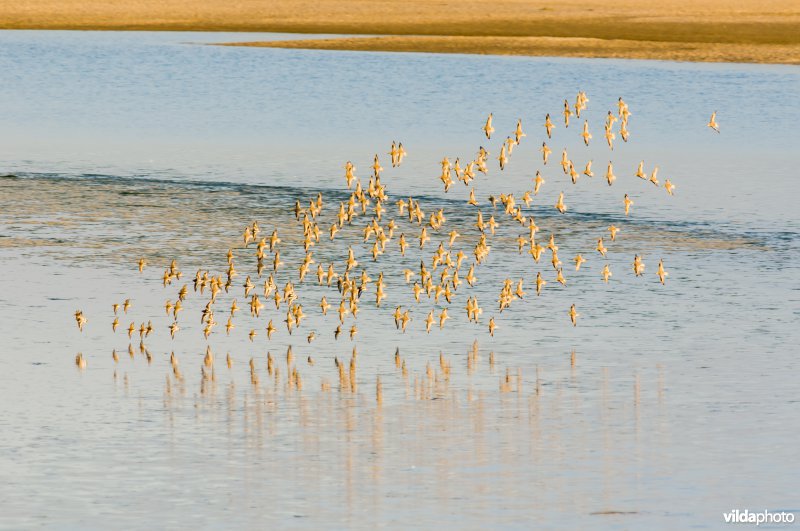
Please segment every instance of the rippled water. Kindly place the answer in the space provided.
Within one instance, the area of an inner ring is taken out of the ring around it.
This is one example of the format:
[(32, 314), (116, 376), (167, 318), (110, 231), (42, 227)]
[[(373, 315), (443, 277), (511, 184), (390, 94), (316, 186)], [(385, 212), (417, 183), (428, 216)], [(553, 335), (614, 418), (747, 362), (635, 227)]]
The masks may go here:
[[(0, 165), (0, 250), (0, 266), (7, 281), (1, 294), (0, 459), (3, 527), (290, 527), (429, 527), (440, 522), (459, 527), (718, 527), (729, 509), (796, 509), (797, 462), (798, 226), (795, 183), (798, 68), (784, 67), (242, 49), (197, 44), (252, 39), (251, 35), (0, 32)], [(338, 304), (337, 291), (308, 278), (297, 288), (308, 318), (290, 337), (271, 301), (258, 319), (247, 315), (242, 284), (247, 273), (256, 279), (254, 249), (239, 249), (244, 226), (256, 219), (266, 234), (278, 226), (283, 241), (279, 285), (296, 278), (302, 232), (291, 207), (324, 193), (323, 233), (346, 196), (342, 165), (353, 159), (365, 184), (376, 151), (387, 168), (390, 141), (401, 140), (409, 153), (406, 163), (382, 176), (398, 228), (386, 254), (373, 263), (359, 233), (369, 216), (312, 248), (317, 262), (341, 264), (349, 244), (371, 276), (386, 275), (388, 299), (375, 309), (373, 282), (363, 300), (355, 339), (332, 337), (338, 319), (316, 308), (322, 294)], [(453, 247), (469, 254), (479, 236), (461, 183), (445, 195), (438, 179), (441, 157), (471, 159), (481, 144), (492, 150), (489, 175), (474, 182), (483, 210), (501, 222), (474, 289), (463, 285), (454, 296), (446, 328), (425, 333), (423, 320), (435, 301), (415, 302), (401, 270), (418, 265), (454, 226), (463, 234)], [(485, 201), (488, 194), (524, 194), (538, 168), (548, 180), (525, 215), (535, 215), (541, 244), (555, 234), (568, 286), (558, 285), (546, 251), (539, 264), (517, 250), (516, 236), (527, 231)], [(197, 268), (223, 274), (231, 246), (240, 275), (229, 293), (219, 295), (216, 330), (206, 343), (198, 316), (207, 299), (190, 289)], [(576, 121), (566, 131), (558, 119), (547, 167), (539, 159), (544, 112), (558, 117), (563, 101), (586, 89), (594, 142), (584, 148)], [(413, 244), (420, 228), (397, 215), (394, 201), (413, 194), (427, 214), (443, 208), (448, 221), (422, 252)], [(633, 111), (630, 143), (616, 142), (613, 153), (602, 142), (602, 120), (621, 94)], [(190, 291), (175, 340), (170, 339), (163, 305), (187, 282)], [(519, 117), (528, 133), (501, 174), (494, 158)], [(525, 279), (526, 296), (500, 315), (495, 300), (504, 278)], [(592, 158), (596, 177), (572, 184), (557, 165), (564, 146), (579, 168)], [(677, 185), (675, 197), (632, 176), (640, 159)], [(348, 363), (356, 350), (356, 392), (340, 388), (334, 357)], [(150, 320), (155, 332), (144, 341), (151, 361), (122, 328)], [(623, 228), (605, 262), (593, 248), (611, 223)], [(391, 313), (397, 304), (411, 309), (413, 319), (405, 335), (395, 329)], [(468, 324), (462, 307), (475, 294), (485, 310), (480, 325)], [(133, 305), (113, 334), (111, 304), (128, 298)], [(287, 386), (287, 350), (290, 344), (303, 388)], [(174, 258), (185, 276), (165, 289), (161, 273)], [(233, 297), (243, 307), (229, 336), (222, 330)], [(213, 380), (200, 375), (207, 344), (216, 356)], [(495, 114), (496, 137), (487, 143), (480, 130), (489, 111)], [(637, 252), (646, 259), (645, 277), (634, 277), (630, 263)], [(610, 189), (601, 177), (610, 158), (619, 180)], [(704, 127), (712, 110), (718, 110), (720, 136)], [(78, 308), (90, 319), (81, 335), (71, 314)], [(395, 245), (401, 231), (413, 242), (404, 258)], [(551, 206), (562, 189), (569, 209), (563, 216)], [(577, 273), (568, 261), (579, 251), (590, 260)], [(654, 274), (660, 257), (670, 274), (663, 287)], [(627, 191), (636, 202), (626, 219), (620, 199)], [(278, 379), (266, 373), (267, 351), (277, 360)], [(537, 270), (549, 281), (538, 298), (533, 283)], [(183, 379), (172, 376), (170, 351), (179, 358)], [(263, 329), (270, 318), (280, 328), (269, 342)], [(574, 302), (581, 315), (573, 328), (566, 313)], [(140, 276), (134, 263), (143, 255), (152, 263)], [(604, 263), (615, 273), (607, 285), (599, 277)], [(84, 372), (73, 365), (78, 351), (88, 359)], [(383, 403), (376, 405), (376, 376), (383, 386)], [(488, 317), (498, 320), (494, 338), (487, 333)], [(260, 381), (251, 383), (250, 358)]]

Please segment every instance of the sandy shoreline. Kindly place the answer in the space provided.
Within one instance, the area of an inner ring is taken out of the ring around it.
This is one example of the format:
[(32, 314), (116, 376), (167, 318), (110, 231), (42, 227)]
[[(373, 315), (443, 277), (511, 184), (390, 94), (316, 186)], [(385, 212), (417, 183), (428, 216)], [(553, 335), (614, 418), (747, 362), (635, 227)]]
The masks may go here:
[(200, 3), (189, 0), (42, 0), (35, 2), (0, 0), (0, 29), (133, 30), (264, 32), (382, 36), (377, 38), (311, 39), (289, 42), (228, 43), (237, 45), (316, 49), (590, 57), (609, 57), (698, 61), (800, 64), (800, 4), (794, 0), (662, 0), (653, 6), (634, 0), (618, 0), (612, 4), (603, 0), (440, 0), (407, 0), (400, 2), (361, 0), (210, 0)]

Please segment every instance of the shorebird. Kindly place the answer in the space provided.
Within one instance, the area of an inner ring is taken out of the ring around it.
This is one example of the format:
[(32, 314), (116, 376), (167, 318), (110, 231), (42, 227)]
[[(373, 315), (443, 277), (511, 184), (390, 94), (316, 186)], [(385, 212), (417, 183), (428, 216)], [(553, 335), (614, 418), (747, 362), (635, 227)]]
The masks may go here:
[(460, 235), (456, 230), (452, 230), (449, 234), (449, 242), (447, 246), (452, 247), (455, 241)]
[(551, 234), (548, 245), (545, 247), (555, 253), (558, 251), (559, 247), (555, 244), (554, 234)]
[(607, 249), (604, 245), (603, 240), (603, 238), (599, 238), (598, 241), (596, 249), (604, 258), (606, 255)]
[(548, 138), (551, 138), (551, 133), (553, 128), (555, 127), (550, 118), (549, 112), (546, 116), (545, 123), (545, 127)]
[(628, 108), (628, 106), (620, 96), (618, 99), (618, 112), (620, 117), (623, 121), (627, 121), (627, 119), (631, 114)]
[(401, 234), (398, 240), (398, 244), (400, 249), (401, 255), (405, 256), (405, 251), (408, 245), (405, 238), (405, 235), (401, 233)]
[(613, 132), (612, 127), (610, 124), (606, 124), (605, 129), (605, 137), (607, 141), (607, 143), (610, 149), (613, 150), (613, 142), (616, 137), (615, 133)]
[(669, 273), (664, 269), (663, 262), (663, 258), (659, 261), (657, 273), (660, 281), (663, 285), (665, 282), (665, 277), (669, 275)]
[(533, 190), (534, 195), (538, 195), (539, 190), (541, 186), (541, 185), (545, 183), (545, 179), (542, 177), (541, 173), (537, 169), (536, 175), (534, 181), (534, 192)]
[(557, 201), (555, 205), (555, 207), (559, 212), (563, 214), (566, 210), (566, 207), (563, 201), (564, 197), (564, 193), (562, 192), (561, 192)]
[(562, 264), (562, 263), (558, 257), (557, 252), (553, 250), (552, 256), (551, 263), (554, 269), (558, 270), (560, 265)]
[(575, 169), (574, 165), (571, 160), (569, 163), (569, 174), (571, 178), (573, 184), (577, 184), (576, 183), (579, 177), (579, 175)]
[(402, 332), (405, 333), (407, 325), (412, 319), (410, 316), (410, 311), (406, 310), (402, 315), (400, 319), (401, 327)]
[(75, 313), (75, 317), (77, 324), (78, 328), (82, 333), (84, 326), (87, 322), (88, 321), (81, 310), (77, 310)]
[(636, 276), (642, 276), (644, 272), (645, 266), (643, 262), (641, 257), (637, 254), (634, 258), (633, 265), (633, 270)]
[(552, 151), (546, 144), (544, 141), (542, 144), (542, 148), (539, 149), (542, 153), (543, 158), (543, 162), (546, 166), (547, 160)]
[(515, 141), (517, 145), (520, 143), (521, 138), (527, 136), (522, 130), (521, 122), (520, 118), (517, 123), (516, 129), (515, 132)]
[(493, 116), (491, 112), (488, 117), (485, 125), (483, 128), (483, 130), (488, 140), (489, 139), (490, 139), (492, 134), (495, 130), (492, 126), (492, 120)]
[(643, 179), (647, 179), (647, 176), (643, 169), (644, 165), (644, 161), (642, 159), (639, 164), (637, 170), (635, 174), (635, 176), (640, 178)]
[(560, 162), (560, 164), (564, 173), (567, 174), (568, 172), (569, 166), (571, 163), (571, 161), (568, 156), (566, 147), (564, 148), (562, 152), (562, 156)]
[(602, 277), (604, 282), (608, 284), (608, 280), (612, 275), (608, 264), (606, 264), (603, 269), (601, 273), (601, 277)]
[(507, 151), (507, 155), (510, 157), (513, 151), (514, 146), (517, 145), (514, 139), (509, 136), (509, 137), (506, 138), (505, 145)]
[(472, 287), (473, 287), (477, 279), (476, 278), (474, 272), (475, 268), (475, 264), (472, 264), (469, 269), (467, 275), (466, 274), (465, 279), (471, 288)]
[(718, 133), (720, 133), (719, 125), (716, 121), (716, 116), (717, 112), (715, 111), (714, 111), (711, 116), (707, 126), (708, 127), (714, 130)]
[(434, 312), (432, 309), (428, 314), (425, 321), (426, 331), (426, 333), (430, 333), (431, 328), (435, 320), (434, 316)]
[(655, 185), (655, 186), (659, 186), (660, 184), (657, 178), (657, 175), (659, 167), (657, 165), (653, 170), (649, 179), (649, 181)]
[(569, 315), (573, 326), (577, 326), (577, 318), (580, 314), (576, 311), (575, 304), (572, 304), (570, 308)]
[(514, 293), (515, 296), (521, 299), (523, 299), (526, 293), (523, 289), (523, 285), (524, 279), (520, 278), (516, 286)]
[(569, 128), (569, 119), (572, 114), (568, 100), (564, 99), (564, 107), (563, 114), (565, 122), (565, 127)]
[(399, 142), (397, 148), (397, 165), (399, 166), (403, 161), (407, 153), (403, 146), (403, 142)]
[(611, 186), (616, 179), (616, 177), (613, 172), (613, 166), (611, 161), (609, 161), (606, 174), (606, 178), (609, 186)]
[(629, 198), (628, 194), (624, 194), (624, 199), (625, 215), (627, 216), (629, 215), (630, 207), (635, 203)]
[(584, 120), (583, 130), (581, 134), (581, 135), (583, 139), (586, 146), (590, 145), (589, 144), (589, 140), (593, 137), (589, 131), (588, 126), (588, 120)]
[(508, 159), (506, 152), (505, 146), (504, 144), (501, 148), (500, 154), (498, 157), (500, 167), (501, 171), (504, 170), (505, 164), (507, 163)]

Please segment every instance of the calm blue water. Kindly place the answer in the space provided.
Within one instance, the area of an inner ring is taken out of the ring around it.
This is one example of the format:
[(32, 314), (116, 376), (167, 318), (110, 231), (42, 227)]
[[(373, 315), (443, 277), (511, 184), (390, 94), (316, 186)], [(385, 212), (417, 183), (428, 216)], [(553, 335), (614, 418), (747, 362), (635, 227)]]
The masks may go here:
[[(660, 62), (277, 50), (206, 46), (214, 42), (265, 39), (263, 34), (0, 32), (0, 172), (17, 178), (0, 178), (0, 269), (9, 280), (0, 295), (0, 412), (2, 527), (429, 527), (443, 523), (459, 527), (716, 528), (730, 509), (796, 509), (798, 409), (798, 222), (796, 181), (800, 68), (781, 66), (706, 65)], [(332, 338), (337, 319), (315, 307), (323, 294), (337, 305), (336, 291), (307, 280), (298, 288), (308, 321), (290, 337), (283, 326), (285, 306), (254, 319), (247, 314), (241, 284), (255, 270), (254, 250), (235, 250), (239, 278), (218, 304), (218, 328), (207, 343), (200, 332), (199, 313), (207, 300), (190, 289), (196, 269), (224, 272), (226, 250), (239, 245), (243, 227), (256, 219), (266, 234), (279, 227), (287, 267), (276, 277), (280, 285), (297, 276), (300, 228), (290, 211), (296, 199), (306, 203), (321, 191), (325, 197), (317, 261), (342, 261), (350, 244), (372, 277), (385, 273), (389, 297), (379, 309), (364, 301), (355, 341)], [(474, 182), (484, 216), (494, 213), (501, 224), (475, 288), (458, 290), (446, 328), (426, 334), (422, 323), (434, 300), (415, 303), (400, 271), (426, 260), (453, 227), (463, 234), (457, 247), (469, 254), (478, 238), (464, 185), (444, 193), (439, 179), (441, 158), (470, 160), (481, 144), (491, 150), (490, 173)], [(374, 153), (380, 154), (391, 204), (383, 223), (394, 216), (399, 226), (386, 254), (373, 264), (360, 235), (366, 215), (331, 241), (324, 235), (345, 193), (342, 164), (351, 159), (365, 185)], [(558, 285), (546, 251), (539, 264), (516, 252), (516, 237), (526, 231), (484, 200), (490, 194), (524, 194), (538, 168), (548, 180), (525, 215), (535, 215), (542, 245), (555, 233), (568, 286)], [(411, 194), (428, 214), (443, 207), (448, 222), (425, 248), (400, 257), (395, 242), (401, 231), (413, 242), (420, 228), (398, 217), (394, 201)], [(631, 108), (631, 141), (609, 150), (602, 138), (602, 121), (621, 95)], [(583, 118), (564, 129), (559, 111), (580, 90), (587, 91), (592, 143), (586, 148), (578, 135)], [(176, 340), (170, 340), (163, 305), (187, 281), (190, 291)], [(525, 279), (526, 298), (499, 314), (495, 302), (504, 278)], [(501, 174), (494, 159), (519, 118), (527, 134)], [(591, 158), (596, 176), (573, 185), (557, 164), (564, 147), (580, 169)], [(348, 361), (357, 347), (358, 391), (341, 391), (333, 359)], [(675, 197), (632, 176), (641, 160), (677, 185)], [(146, 340), (151, 363), (121, 328), (151, 320), (156, 332)], [(543, 167), (539, 153), (547, 111), (556, 122), (550, 163)], [(406, 335), (395, 330), (390, 313), (397, 304), (411, 309), (413, 320)], [(291, 344), (303, 391), (286, 388), (286, 352)], [(401, 168), (391, 169), (386, 153), (393, 139), (402, 141), (409, 154)], [(160, 274), (174, 257), (185, 275), (177, 285), (162, 288)], [(485, 309), (480, 326), (466, 322), (463, 305), (474, 294)], [(133, 308), (113, 334), (111, 303), (133, 298)], [(199, 374), (207, 344), (217, 356), (214, 381)], [(229, 337), (222, 329), (233, 297), (243, 308)], [(637, 253), (645, 256), (646, 275), (634, 278), (630, 264)], [(283, 370), (276, 382), (265, 370), (268, 350)], [(90, 318), (85, 333), (78, 333), (72, 315), (79, 308)], [(480, 129), (490, 111), (497, 131), (488, 143)], [(185, 379), (173, 379), (168, 353), (177, 354)], [(654, 275), (660, 257), (671, 274), (663, 287)], [(608, 188), (602, 176), (612, 159), (618, 181)], [(549, 282), (540, 298), (532, 284), (538, 270)], [(704, 126), (715, 109), (723, 131), (718, 135)], [(551, 205), (563, 190), (568, 214), (558, 214)], [(606, 236), (607, 262), (594, 251), (597, 237)], [(280, 329), (269, 343), (262, 329), (271, 318)], [(630, 217), (621, 211), (624, 192), (636, 200)], [(578, 273), (569, 261), (578, 251), (589, 259)], [(382, 376), (383, 405), (375, 404), (375, 376)], [(79, 351), (89, 360), (86, 370), (77, 372), (73, 360)], [(566, 313), (573, 302), (582, 315), (572, 328)], [(143, 255), (153, 264), (139, 276), (134, 263)], [(608, 241), (606, 226), (622, 227), (617, 243)], [(599, 280), (605, 262), (615, 274), (608, 285)], [(397, 349), (407, 364), (407, 377), (394, 364)], [(500, 326), (492, 338), (485, 327), (491, 315)], [(250, 357), (262, 379), (250, 383)], [(453, 367), (445, 378), (439, 354)]]

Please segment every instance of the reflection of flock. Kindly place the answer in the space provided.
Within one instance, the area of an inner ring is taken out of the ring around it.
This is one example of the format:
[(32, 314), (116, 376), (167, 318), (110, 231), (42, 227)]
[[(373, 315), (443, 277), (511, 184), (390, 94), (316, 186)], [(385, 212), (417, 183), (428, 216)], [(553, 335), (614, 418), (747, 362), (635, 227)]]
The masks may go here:
[[(338, 322), (333, 334), (337, 340), (343, 332), (353, 340), (358, 332), (355, 320), (365, 295), (378, 307), (387, 296), (384, 272), (370, 273), (356, 258), (351, 244), (340, 263), (330, 262), (326, 267), (314, 260), (313, 249), (325, 231), (332, 241), (343, 228), (356, 228), (358, 216), (371, 217), (361, 230), (364, 243), (372, 242), (370, 254), (374, 264), (386, 253), (399, 227), (394, 218), (384, 221), (394, 207), (400, 220), (405, 217), (418, 234), (400, 233), (396, 239), (396, 251), (404, 256), (412, 240), (422, 251), (434, 236), (443, 236), (428, 260), (422, 259), (418, 269), (403, 269), (403, 276), (418, 304), (424, 295), (442, 307), (440, 311), (430, 310), (422, 321), (428, 334), (435, 324), (441, 330), (452, 317), (448, 308), (454, 295), (466, 283), (471, 289), (477, 282), (476, 270), (489, 255), (496, 228), (500, 223), (493, 214), (500, 204), (503, 214), (527, 230), (516, 239), (518, 253), (527, 252), (537, 264), (544, 251), (549, 249), (556, 282), (567, 285), (554, 234), (545, 247), (536, 241), (537, 226), (533, 216), (526, 216), (513, 194), (492, 195), (487, 199), (493, 210), (486, 220), (473, 186), (469, 191), (468, 205), (477, 208), (474, 225), (478, 230), (478, 241), (469, 255), (456, 245), (461, 235), (456, 226), (446, 233), (442, 231), (447, 222), (443, 208), (426, 215), (419, 202), (412, 197), (398, 200), (392, 208), (382, 178), (383, 169), (376, 153), (367, 187), (356, 176), (356, 168), (349, 160), (345, 165), (345, 178), (350, 194), (347, 200), (339, 203), (334, 222), (329, 228), (321, 228), (319, 216), (325, 206), (321, 192), (304, 206), (298, 200), (292, 208), (296, 219), (302, 225), (304, 257), (297, 266), (297, 283), (302, 284), (310, 273), (315, 275), (318, 285), (336, 288), (338, 304), (332, 304), (324, 295), (317, 306), (325, 317), (332, 310)], [(277, 311), (285, 304), (285, 326), (290, 334), (301, 326), (307, 315), (291, 279), (281, 289), (275, 277), (285, 264), (281, 257), (282, 242), (277, 228), (267, 237), (262, 236), (258, 221), (245, 227), (242, 237), (243, 250), (254, 250), (257, 261), (255, 276), (261, 280), (267, 267), (271, 270), (258, 293), (253, 279), (249, 274), (240, 287), (252, 317), (259, 318), (265, 302), (272, 301)], [(216, 306), (218, 293), (232, 289), (237, 272), (232, 248), (227, 254), (227, 270), (218, 276), (198, 269), (193, 280), (194, 291), (208, 298), (200, 316), (204, 336), (207, 340), (218, 324)], [(446, 193), (457, 179), (468, 187), (477, 173), (488, 174), (489, 151), (481, 146), (475, 159), (463, 166), (459, 158), (452, 162), (446, 157), (441, 162), (441, 179)], [(626, 103), (620, 97), (617, 114), (608, 111), (604, 127), (608, 147), (613, 150), (616, 134), (613, 127), (619, 122), (618, 132), (624, 142), (629, 140), (628, 121), (631, 114)], [(501, 312), (517, 300), (525, 298), (524, 277), (516, 281), (506, 277), (499, 292), (497, 311)], [(173, 321), (168, 328), (173, 341), (180, 334), (179, 314), (190, 291), (185, 283), (177, 293), (177, 299), (165, 301), (164, 310)], [(503, 141), (497, 158), (501, 172), (507, 166), (514, 149), (526, 135), (519, 120), (513, 134)], [(580, 91), (573, 108), (564, 100), (564, 127), (568, 127), (572, 115), (579, 118), (589, 99)], [(467, 297), (465, 309), (468, 322), (479, 323), (484, 310), (476, 296)], [(411, 309), (397, 306), (392, 314), (397, 329), (404, 333), (413, 319)], [(533, 190), (525, 191), (519, 201), (529, 207), (546, 181), (538, 170), (533, 181)], [(563, 172), (575, 184), (580, 176), (564, 148), (560, 163)], [(393, 142), (389, 152), (392, 168), (401, 165), (407, 153), (402, 144)], [(161, 275), (164, 288), (182, 277), (174, 259)], [(235, 298), (226, 312), (225, 331), (228, 336), (236, 326), (233, 320), (240, 308)], [(634, 175), (659, 187), (657, 166), (647, 176), (641, 161)], [(638, 254), (633, 257), (632, 269), (636, 276), (643, 276), (645, 269), (644, 259)], [(142, 350), (147, 351), (142, 341), (153, 332), (152, 322), (138, 325)], [(348, 369), (336, 359), (341, 381), (356, 368), (354, 356)], [(540, 297), (547, 282), (539, 270), (535, 278), (536, 295)], [(263, 328), (269, 341), (279, 329), (271, 318)], [(112, 328), (115, 334), (120, 323), (120, 304), (114, 304)], [(491, 113), (482, 129), (488, 140), (495, 131)], [(604, 177), (610, 187), (617, 180), (610, 160)], [(561, 190), (554, 207), (561, 213), (566, 212), (565, 195)], [(592, 137), (586, 119), (580, 135), (587, 147)], [(547, 138), (551, 139), (555, 127), (548, 113), (544, 125)], [(573, 303), (567, 313), (573, 326), (577, 326), (579, 314)], [(82, 311), (76, 311), (75, 318), (81, 332), (88, 321)], [(626, 192), (623, 199), (625, 216), (629, 215), (634, 202)], [(661, 259), (656, 274), (663, 285), (668, 274)], [(605, 259), (608, 251), (601, 236), (597, 241), (596, 251)], [(580, 252), (572, 259), (578, 272), (587, 260)], [(540, 150), (545, 166), (552, 151), (544, 141)], [(599, 274), (606, 284), (613, 273), (606, 263)], [(607, 230), (613, 243), (622, 229), (612, 224)], [(497, 327), (494, 315), (488, 318), (488, 332), (493, 336)], [(214, 367), (210, 347), (204, 359), (204, 367)], [(181, 376), (174, 353), (170, 358), (176, 378)], [(593, 178), (592, 163), (589, 159), (582, 174)], [(130, 340), (138, 328), (132, 321), (126, 330)], [(663, 187), (672, 196), (675, 186), (666, 178)], [(715, 112), (707, 125), (719, 133)], [(246, 334), (252, 343), (258, 335), (259, 329), (253, 328)], [(82, 369), (87, 360), (79, 353), (75, 362)], [(296, 368), (290, 375), (295, 385), (301, 386)], [(148, 262), (142, 257), (138, 262), (139, 273), (143, 272)], [(316, 339), (318, 331), (310, 331), (306, 339), (309, 344)], [(121, 308), (125, 315), (131, 306), (131, 299), (126, 299)], [(379, 379), (375, 388), (380, 401), (381, 385)], [(350, 327), (345, 323), (352, 316)]]

